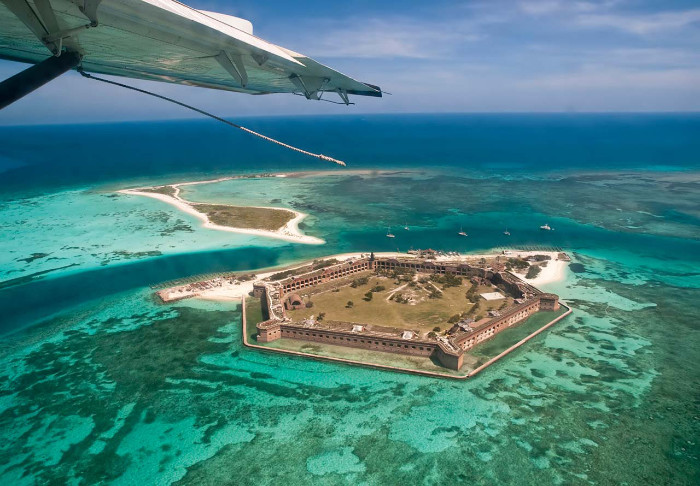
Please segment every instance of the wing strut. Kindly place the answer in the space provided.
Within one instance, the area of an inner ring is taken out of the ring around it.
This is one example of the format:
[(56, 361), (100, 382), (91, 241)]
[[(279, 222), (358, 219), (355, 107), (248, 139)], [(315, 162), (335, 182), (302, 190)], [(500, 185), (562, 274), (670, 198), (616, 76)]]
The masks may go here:
[(66, 51), (59, 57), (50, 57), (43, 61), (37, 64), (32, 66), (0, 83), (0, 109), (2, 109), (71, 69), (76, 67), (80, 63), (81, 57), (78, 53), (70, 51)]

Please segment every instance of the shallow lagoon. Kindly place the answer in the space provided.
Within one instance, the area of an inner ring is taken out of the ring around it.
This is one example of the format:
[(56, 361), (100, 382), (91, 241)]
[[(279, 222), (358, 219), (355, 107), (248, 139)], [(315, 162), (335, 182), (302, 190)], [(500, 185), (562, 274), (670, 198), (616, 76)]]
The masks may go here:
[[(46, 257), (20, 262), (39, 252), (66, 258), (55, 265), (79, 264), (0, 289), (4, 332), (0, 355), (0, 477), (10, 484), (64, 482), (264, 484), (274, 482), (328, 484), (400, 484), (448, 482), (534, 484), (698, 484), (700, 413), (696, 398), (700, 377), (697, 303), (700, 299), (700, 235), (696, 217), (698, 182), (693, 172), (621, 174), (610, 169), (594, 179), (578, 167), (530, 175), (462, 169), (271, 180), (197, 188), (199, 198), (265, 192), (264, 199), (310, 213), (307, 231), (328, 241), (324, 247), (304, 247), (193, 229), (160, 236), (188, 218), (152, 200), (107, 197), (114, 188), (135, 183), (114, 181), (110, 188), (87, 186), (4, 200), (0, 210), (3, 232), (3, 281), (53, 268)], [(188, 301), (166, 306), (154, 301), (149, 285), (198, 273), (266, 267), (330, 253), (395, 249), (396, 245), (467, 251), (506, 245), (546, 245), (567, 247), (577, 264), (562, 282), (547, 286), (574, 307), (575, 313), (469, 382), (451, 382), (261, 353), (242, 347), (237, 304)], [(72, 238), (74, 246), (106, 245), (96, 252), (62, 249)], [(397, 242), (388, 242), (384, 235), (388, 224), (396, 225)], [(108, 256), (123, 250), (137, 255), (128, 260)], [(471, 234), (466, 242), (455, 234), (460, 224)], [(184, 180), (163, 172), (152, 181)], [(556, 228), (551, 234), (536, 229), (546, 221)], [(398, 230), (406, 221), (412, 229), (404, 234)], [(161, 256), (141, 254), (157, 248)], [(506, 224), (513, 238), (501, 235)]]

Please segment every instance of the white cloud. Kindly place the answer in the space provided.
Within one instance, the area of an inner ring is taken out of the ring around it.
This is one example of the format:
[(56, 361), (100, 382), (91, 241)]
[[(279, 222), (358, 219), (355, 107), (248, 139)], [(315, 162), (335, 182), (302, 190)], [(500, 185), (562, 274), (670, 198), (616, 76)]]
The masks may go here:
[(640, 35), (651, 34), (667, 31), (673, 31), (684, 28), (696, 23), (700, 22), (700, 9), (693, 9), (684, 11), (664, 12), (649, 14), (632, 15), (610, 14), (582, 14), (576, 17), (575, 22), (579, 25), (585, 27), (606, 27)]
[(313, 56), (359, 58), (403, 57), (408, 58), (433, 58), (451, 51), (455, 45), (478, 40), (481, 36), (465, 29), (456, 29), (454, 25), (448, 26), (437, 23), (423, 23), (405, 19), (358, 19), (349, 27), (335, 27), (325, 28), (326, 35), (315, 35), (307, 41), (309, 54)]
[(535, 87), (545, 89), (565, 90), (576, 89), (596, 90), (605, 89), (671, 89), (689, 90), (696, 93), (700, 92), (700, 68), (689, 69), (648, 70), (611, 68), (607, 66), (589, 65), (575, 72), (548, 75), (517, 82), (520, 87)]
[(616, 0), (595, 3), (586, 1), (543, 0), (525, 0), (518, 3), (519, 10), (529, 15), (539, 16), (570, 12), (589, 12), (605, 10), (609, 9), (614, 6), (617, 2)]

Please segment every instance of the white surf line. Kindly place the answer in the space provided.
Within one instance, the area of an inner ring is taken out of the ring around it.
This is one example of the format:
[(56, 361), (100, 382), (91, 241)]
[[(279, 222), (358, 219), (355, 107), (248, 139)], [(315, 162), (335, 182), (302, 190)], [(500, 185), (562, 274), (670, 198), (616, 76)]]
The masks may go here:
[(285, 208), (277, 208), (254, 206), (246, 206), (253, 208), (288, 211), (296, 216), (281, 228), (275, 231), (247, 228), (242, 228), (223, 226), (213, 223), (206, 214), (200, 212), (195, 209), (196, 203), (192, 203), (181, 198), (177, 194), (173, 196), (157, 193), (141, 191), (137, 189), (125, 189), (117, 192), (122, 194), (143, 196), (153, 198), (169, 204), (188, 214), (196, 217), (203, 222), (202, 226), (208, 229), (279, 239), (304, 244), (311, 244), (316, 245), (325, 244), (325, 240), (311, 236), (302, 234), (298, 228), (298, 223), (304, 219), (307, 215), (297, 211)]

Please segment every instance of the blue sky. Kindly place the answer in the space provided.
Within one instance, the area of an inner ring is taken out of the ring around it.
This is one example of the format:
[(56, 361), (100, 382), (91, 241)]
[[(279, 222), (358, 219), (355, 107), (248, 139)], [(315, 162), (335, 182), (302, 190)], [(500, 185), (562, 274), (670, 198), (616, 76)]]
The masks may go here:
[[(566, 1), (562, 0), (484, 1), (419, 1), (383, 2), (360, 0), (349, 2), (324, 2), (188, 0), (188, 5), (251, 19), (257, 36), (310, 56), (360, 80), (379, 85), (394, 95), (379, 99), (355, 97), (357, 105), (349, 107), (309, 101), (299, 97), (280, 95), (260, 97), (157, 83), (133, 82), (226, 116), (249, 115), (426, 112), (539, 112), (700, 111), (700, 1)], [(0, 113), (0, 124), (54, 123), (179, 118), (192, 116), (180, 108), (133, 93), (85, 80), (72, 72)], [(0, 77), (7, 77), (27, 66), (0, 60)]]

